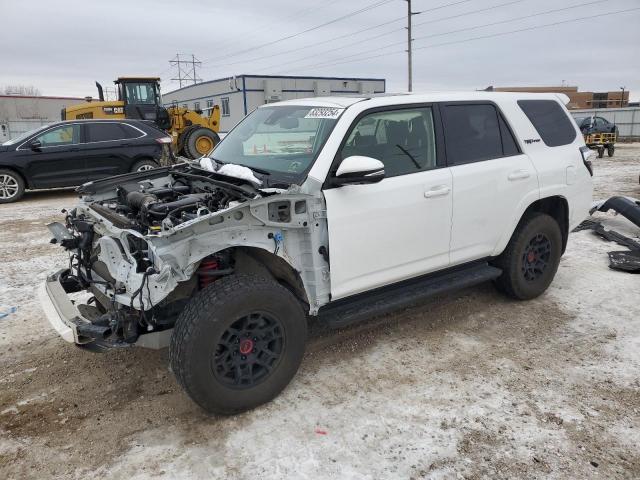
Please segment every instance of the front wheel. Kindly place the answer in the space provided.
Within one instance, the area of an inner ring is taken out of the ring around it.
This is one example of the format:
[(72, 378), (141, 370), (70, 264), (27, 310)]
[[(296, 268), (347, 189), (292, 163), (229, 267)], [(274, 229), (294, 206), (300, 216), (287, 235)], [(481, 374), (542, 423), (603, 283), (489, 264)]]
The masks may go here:
[(511, 297), (522, 300), (531, 299), (540, 295), (547, 289), (554, 277), (558, 267), (562, 250), (562, 236), (560, 228), (556, 220), (549, 215), (538, 213), (522, 220), (518, 226), (505, 250), (493, 263), (502, 270), (502, 275), (495, 280), (497, 288)]
[(197, 159), (209, 153), (220, 140), (220, 139), (216, 132), (204, 127), (201, 127), (189, 132), (184, 142), (184, 151), (187, 156), (192, 159)]
[(21, 176), (10, 170), (4, 169), (0, 169), (0, 203), (9, 203), (17, 201), (23, 196), (25, 189), (25, 183)]
[(231, 275), (217, 281), (194, 296), (178, 318), (171, 340), (170, 351), (171, 368), (188, 395), (207, 412), (222, 414), (232, 414), (254, 408), (273, 399), (284, 389), (296, 373), (303, 357), (307, 331), (306, 317), (300, 303), (291, 292), (273, 280), (253, 275)]

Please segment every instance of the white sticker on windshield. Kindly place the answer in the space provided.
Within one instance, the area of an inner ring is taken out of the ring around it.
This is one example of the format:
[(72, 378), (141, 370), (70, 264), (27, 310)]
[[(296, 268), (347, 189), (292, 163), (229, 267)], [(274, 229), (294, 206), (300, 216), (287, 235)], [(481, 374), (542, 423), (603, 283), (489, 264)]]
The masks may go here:
[(328, 107), (315, 107), (317, 108), (312, 108), (304, 118), (329, 119), (337, 119), (345, 109), (340, 108)]

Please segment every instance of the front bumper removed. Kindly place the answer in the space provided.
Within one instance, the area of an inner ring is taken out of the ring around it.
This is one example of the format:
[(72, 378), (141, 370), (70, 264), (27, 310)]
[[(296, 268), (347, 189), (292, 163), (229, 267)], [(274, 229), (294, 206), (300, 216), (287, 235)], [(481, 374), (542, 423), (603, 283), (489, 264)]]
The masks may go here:
[[(169, 329), (147, 333), (139, 336), (134, 343), (114, 342), (104, 338), (112, 333), (104, 327), (96, 325), (88, 318), (82, 314), (74, 302), (69, 298), (68, 293), (65, 289), (63, 281), (69, 273), (69, 269), (61, 269), (47, 278), (39, 290), (39, 294), (42, 307), (51, 325), (65, 341), (96, 351), (102, 351), (115, 347), (129, 347), (134, 346), (152, 349), (160, 349), (168, 347), (173, 329)], [(94, 308), (89, 306), (83, 306), (87, 309)]]
[(43, 310), (52, 326), (64, 340), (70, 343), (75, 343), (80, 345), (92, 342), (95, 339), (83, 335), (78, 332), (78, 327), (91, 325), (91, 322), (82, 315), (74, 304), (69, 298), (60, 280), (70, 271), (67, 269), (61, 269), (47, 278), (39, 290), (39, 294)]

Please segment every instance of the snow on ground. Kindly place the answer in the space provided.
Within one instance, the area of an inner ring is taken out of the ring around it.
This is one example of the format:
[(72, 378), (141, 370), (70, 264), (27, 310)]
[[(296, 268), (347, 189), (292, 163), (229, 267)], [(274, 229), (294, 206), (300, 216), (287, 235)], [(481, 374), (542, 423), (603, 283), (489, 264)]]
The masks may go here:
[[(66, 255), (49, 243), (45, 223), (60, 218), (59, 210), (74, 203), (72, 192), (30, 192), (20, 204), (0, 206), (0, 306), (18, 306), (18, 311), (0, 320), (0, 479), (88, 478), (139, 479), (148, 478), (293, 479), (500, 478), (640, 478), (640, 276), (609, 270), (606, 252), (624, 249), (585, 231), (572, 234), (554, 283), (544, 296), (529, 302), (510, 301), (486, 285), (443, 296), (416, 307), (340, 331), (329, 331), (313, 323), (305, 361), (290, 386), (272, 403), (235, 417), (208, 417), (181, 392), (167, 366), (167, 351), (119, 350), (96, 356), (61, 341), (47, 324), (34, 292), (49, 271), (65, 263)], [(614, 158), (596, 159), (595, 198), (621, 194), (639, 197), (640, 144), (620, 145)], [(627, 235), (639, 231), (622, 217), (597, 213), (607, 226)]]

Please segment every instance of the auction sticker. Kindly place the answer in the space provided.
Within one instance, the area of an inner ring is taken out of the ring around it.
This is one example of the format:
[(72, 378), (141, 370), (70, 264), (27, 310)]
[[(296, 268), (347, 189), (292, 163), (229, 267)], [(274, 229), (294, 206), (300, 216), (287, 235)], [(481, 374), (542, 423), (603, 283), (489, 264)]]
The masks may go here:
[(312, 108), (304, 118), (313, 119), (337, 119), (342, 113), (345, 110), (341, 108), (327, 107), (315, 107), (317, 108)]

